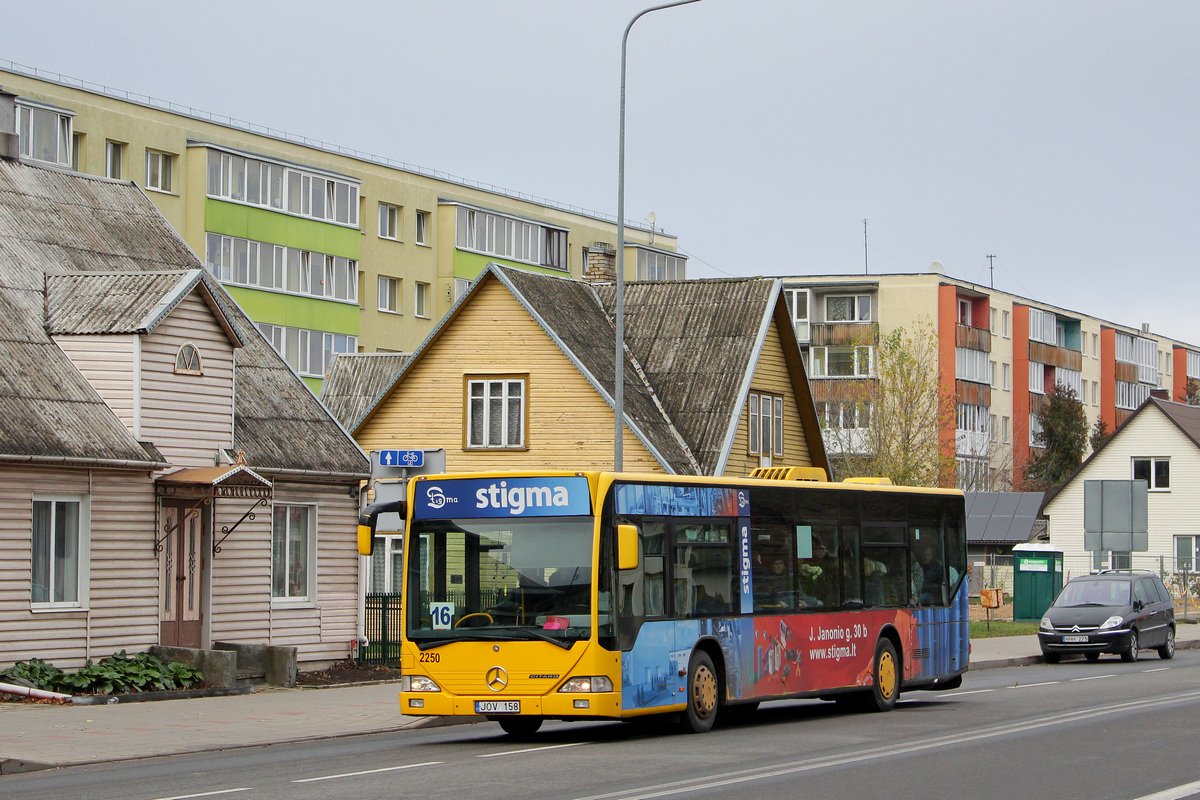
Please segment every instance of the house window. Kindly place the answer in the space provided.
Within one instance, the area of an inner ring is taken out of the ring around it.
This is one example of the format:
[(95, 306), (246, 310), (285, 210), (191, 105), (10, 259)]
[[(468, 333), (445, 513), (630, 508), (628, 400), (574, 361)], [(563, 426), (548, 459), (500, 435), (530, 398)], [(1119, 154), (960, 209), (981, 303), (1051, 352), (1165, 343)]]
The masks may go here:
[(36, 107), (20, 104), (16, 104), (16, 113), (20, 155), (35, 160), (65, 167), (70, 166), (73, 119), (71, 113), (47, 107)]
[(61, 607), (82, 608), (83, 589), (86, 580), (89, 531), (88, 507), (86, 498), (42, 496), (35, 495), (33, 499), (32, 518), (32, 582), (30, 599), (33, 606), (45, 608)]
[(1010, 312), (1006, 310), (1001, 312), (1001, 319), (1002, 323), (1001, 328), (1002, 336), (1007, 339), (1010, 335), (1009, 330)]
[(784, 289), (784, 295), (785, 301), (791, 317), (798, 341), (806, 344), (810, 339), (809, 316), (809, 306), (810, 294), (808, 289)]
[(211, 233), (206, 236), (206, 265), (217, 279), (224, 282), (357, 303), (358, 299), (358, 263), (354, 259)]
[(831, 295), (826, 297), (826, 321), (831, 322), (843, 321), (850, 322), (865, 322), (871, 320), (871, 297), (867, 295)]
[(990, 319), (989, 330), (992, 335), (995, 335), (997, 331), (997, 309), (993, 308), (990, 311)]
[(1176, 569), (1181, 572), (1194, 573), (1196, 569), (1197, 559), (1200, 554), (1200, 536), (1185, 535), (1175, 537)]
[(997, 388), (997, 365), (995, 361), (989, 361), (989, 386), (994, 389)]
[(121, 179), (123, 170), (122, 168), (125, 145), (121, 143), (111, 141), (107, 141), (105, 147), (105, 155), (106, 159), (105, 170), (106, 177), (116, 179)]
[(777, 395), (751, 392), (748, 397), (749, 435), (749, 452), (767, 457), (783, 455), (783, 398)]
[(273, 509), (272, 532), (272, 598), (296, 601), (310, 599), (315, 593), (313, 583), (315, 575), (316, 540), (315, 507), (306, 505), (294, 505), (276, 504)]
[(398, 301), (400, 290), (400, 280), (395, 278), (380, 276), (378, 278), (378, 310), (393, 313), (398, 313)]
[(1001, 426), (1002, 442), (1007, 445), (1011, 440), (1011, 431), (1010, 418), (1007, 416), (1002, 416), (1001, 421)]
[(1002, 390), (1009, 391), (1011, 387), (1011, 383), (1010, 364), (1004, 363), (1002, 366)]
[(1098, 406), (1100, 401), (1099, 399), (1100, 395), (1099, 386), (1098, 382), (1093, 381), (1091, 384), (1091, 404), (1094, 406)]
[(427, 304), (429, 291), (428, 291), (430, 284), (418, 282), (415, 285), (415, 310), (414, 312), (417, 317), (428, 318), (428, 313)]
[(637, 280), (686, 280), (686, 259), (681, 257), (639, 248), (637, 252), (637, 265), (636, 274)]
[(830, 346), (811, 348), (812, 377), (868, 377), (872, 375), (873, 365), (873, 348), (868, 346)]
[(200, 356), (198, 349), (192, 343), (185, 343), (179, 348), (176, 358), (174, 372), (178, 374), (201, 375), (203, 374)]
[(525, 430), (526, 424), (526, 378), (510, 378), (467, 379), (467, 437), (466, 446), (470, 448), (524, 448), (526, 444)]
[(959, 347), (956, 350), (956, 378), (979, 383), (987, 383), (989, 379), (988, 371), (989, 365), (988, 352), (967, 348)]
[(869, 402), (863, 401), (830, 401), (816, 403), (816, 408), (818, 419), (826, 429), (841, 430), (866, 430), (870, 428), (871, 408)]
[(71, 167), (76, 171), (81, 171), (82, 161), (86, 150), (85, 145), (85, 135), (80, 133), (72, 133)]
[(1133, 480), (1145, 480), (1150, 491), (1170, 491), (1170, 458), (1132, 458)]
[(359, 223), (359, 185), (352, 179), (341, 179), (304, 171), (283, 164), (209, 148), (207, 164), (207, 193), (210, 197), (258, 206), (357, 228)]
[(958, 309), (958, 324), (968, 326), (972, 326), (972, 303), (968, 300), (962, 299), (958, 299), (957, 303)]
[(1095, 333), (1091, 333), (1092, 351), (1092, 358), (1099, 358), (1099, 336)]
[(146, 188), (164, 192), (171, 192), (173, 188), (173, 170), (174, 156), (153, 150), (146, 150)]
[(417, 211), (415, 215), (415, 242), (420, 245), (428, 245), (428, 239), (427, 235), (428, 229), (429, 212), (423, 211)]
[(357, 336), (259, 323), (258, 329), (290, 366), (301, 375), (306, 377), (323, 378), (328, 368), (337, 354), (357, 352)]
[(402, 561), (403, 547), (403, 536), (398, 535), (375, 536), (373, 554), (370, 560), (370, 569), (367, 588), (367, 593), (376, 593), (399, 594), (402, 590), (403, 565)]
[(379, 237), (392, 240), (398, 240), (400, 209), (396, 206), (384, 203), (379, 203)]

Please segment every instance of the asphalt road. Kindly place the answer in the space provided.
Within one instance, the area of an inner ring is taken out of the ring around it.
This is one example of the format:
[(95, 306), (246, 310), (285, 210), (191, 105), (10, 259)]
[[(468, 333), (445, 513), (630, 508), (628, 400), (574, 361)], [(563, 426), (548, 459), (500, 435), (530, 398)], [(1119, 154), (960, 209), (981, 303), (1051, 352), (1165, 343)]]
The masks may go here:
[(170, 798), (420, 798), (424, 799), (573, 798), (624, 800), (631, 798), (881, 798), (909, 800), (966, 796), (974, 800), (1051, 797), (1107, 800), (1169, 800), (1200, 795), (1200, 766), (1193, 757), (1194, 721), (1200, 713), (1200, 652), (1192, 649), (1167, 662), (1152, 658), (1128, 665), (1116, 659), (991, 670), (968, 675), (960, 690), (943, 693), (914, 692), (903, 696), (896, 710), (886, 714), (847, 714), (822, 701), (767, 704), (748, 721), (723, 726), (706, 735), (683, 735), (651, 725), (547, 723), (533, 742), (514, 742), (491, 723), (79, 767), (0, 777), (0, 798), (163, 800)]

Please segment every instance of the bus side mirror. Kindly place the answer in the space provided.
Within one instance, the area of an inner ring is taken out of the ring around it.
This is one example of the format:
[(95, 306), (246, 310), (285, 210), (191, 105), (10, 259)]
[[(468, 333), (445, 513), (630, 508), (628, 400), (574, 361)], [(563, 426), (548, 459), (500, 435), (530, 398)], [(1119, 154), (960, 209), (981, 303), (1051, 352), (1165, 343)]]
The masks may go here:
[(358, 518), (357, 537), (358, 551), (360, 555), (369, 556), (373, 553), (374, 536), (377, 518), (380, 513), (399, 513), (403, 518), (406, 514), (406, 500), (395, 500), (384, 502), (376, 503), (366, 507)]
[(623, 570), (637, 569), (639, 563), (639, 552), (638, 529), (635, 525), (621, 524), (617, 526), (618, 554), (618, 569)]

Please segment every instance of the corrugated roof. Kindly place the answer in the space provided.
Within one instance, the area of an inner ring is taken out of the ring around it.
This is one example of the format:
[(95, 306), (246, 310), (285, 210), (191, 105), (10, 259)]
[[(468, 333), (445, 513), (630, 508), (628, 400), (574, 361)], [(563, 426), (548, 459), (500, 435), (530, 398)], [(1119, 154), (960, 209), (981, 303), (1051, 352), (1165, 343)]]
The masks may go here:
[(132, 273), (77, 273), (46, 277), (46, 329), (51, 335), (68, 334), (107, 334), (148, 333), (166, 315), (163, 307), (167, 298), (177, 301), (199, 280), (199, 270), (187, 271)]
[[(155, 319), (157, 303), (170, 304), (171, 290), (152, 296), (170, 282), (178, 289), (181, 274), (201, 270), (204, 266), (136, 185), (0, 160), (0, 300), (7, 310), (0, 322), (0, 411), (7, 421), (0, 435), (0, 455), (158, 461), (131, 435), (46, 333), (46, 311), (50, 311), (57, 330), (79, 333), (124, 330)], [(361, 475), (370, 471), (366, 457), (218, 284), (203, 275), (203, 289), (224, 313), (232, 339), (244, 338), (246, 346), (236, 352), (234, 449), (243, 450), (256, 471), (280, 470)], [(139, 278), (126, 282), (112, 275), (95, 279), (57, 278), (75, 273), (140, 273)], [(46, 307), (46, 288), (53, 281), (53, 309)], [(145, 277), (147, 273), (169, 273), (170, 278)], [(102, 313), (113, 313), (114, 319), (105, 324)]]
[(412, 356), (406, 354), (384, 353), (346, 353), (337, 355), (322, 384), (318, 397), (347, 430), (353, 430), (375, 403), (393, 384)]
[(1037, 532), (1039, 515), (1044, 492), (967, 492), (965, 496), (967, 519), (967, 541), (974, 544), (1012, 544), (1030, 541)]

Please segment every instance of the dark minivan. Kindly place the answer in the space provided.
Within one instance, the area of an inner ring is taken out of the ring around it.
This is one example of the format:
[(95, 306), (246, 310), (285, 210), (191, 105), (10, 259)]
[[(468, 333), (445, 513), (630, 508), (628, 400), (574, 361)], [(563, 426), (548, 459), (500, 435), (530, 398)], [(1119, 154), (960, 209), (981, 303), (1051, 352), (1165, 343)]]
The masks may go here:
[(1043, 656), (1048, 663), (1058, 663), (1063, 655), (1082, 654), (1094, 662), (1103, 653), (1120, 654), (1124, 661), (1137, 661), (1140, 648), (1155, 648), (1162, 659), (1171, 659), (1175, 651), (1175, 627), (1174, 604), (1161, 579), (1150, 571), (1110, 570), (1091, 575), (1078, 577), (1067, 583), (1041, 620), (1038, 635)]

